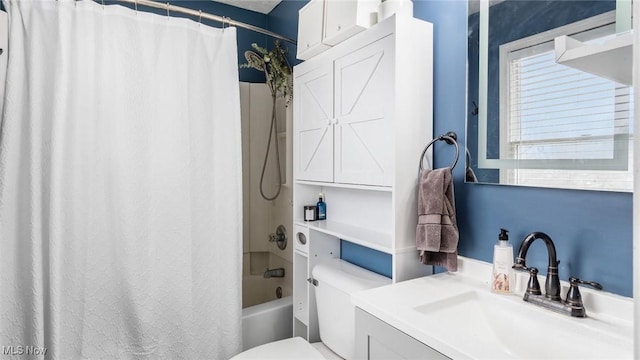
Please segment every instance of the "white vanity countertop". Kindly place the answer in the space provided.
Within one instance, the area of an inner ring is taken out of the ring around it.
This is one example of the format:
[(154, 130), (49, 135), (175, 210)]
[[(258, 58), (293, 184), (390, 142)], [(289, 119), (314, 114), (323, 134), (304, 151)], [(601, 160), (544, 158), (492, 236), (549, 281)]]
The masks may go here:
[[(633, 359), (633, 299), (605, 292), (580, 288), (588, 318), (574, 318), (548, 310), (522, 300), (529, 274), (517, 272), (516, 289), (515, 294), (505, 295), (491, 293), (489, 284), (491, 264), (459, 256), (458, 272), (433, 275), (359, 292), (352, 295), (352, 301), (356, 306), (452, 359)], [(562, 281), (561, 297), (565, 297), (568, 284)], [(540, 284), (544, 289), (544, 277), (538, 276)]]

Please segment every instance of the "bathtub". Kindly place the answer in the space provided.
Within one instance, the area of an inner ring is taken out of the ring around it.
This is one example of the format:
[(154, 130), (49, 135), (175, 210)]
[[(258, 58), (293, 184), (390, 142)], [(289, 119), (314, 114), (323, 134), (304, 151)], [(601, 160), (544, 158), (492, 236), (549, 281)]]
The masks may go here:
[[(243, 350), (274, 341), (292, 337), (293, 315), (293, 304), (290, 287), (284, 285), (283, 279), (277, 278), (265, 279), (261, 276), (253, 275), (243, 277), (243, 303), (246, 307), (242, 311), (243, 346)], [(282, 298), (277, 298), (276, 293), (278, 286), (282, 291)]]

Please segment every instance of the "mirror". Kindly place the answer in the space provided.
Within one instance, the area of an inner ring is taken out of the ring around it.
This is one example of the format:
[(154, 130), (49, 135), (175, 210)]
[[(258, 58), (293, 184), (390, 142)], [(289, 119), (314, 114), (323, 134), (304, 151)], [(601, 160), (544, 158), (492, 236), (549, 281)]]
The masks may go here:
[(633, 110), (631, 82), (630, 0), (527, 1), (523, 0), (469, 0), (467, 151), (467, 182), (617, 191), (633, 191), (632, 160), (632, 118)]

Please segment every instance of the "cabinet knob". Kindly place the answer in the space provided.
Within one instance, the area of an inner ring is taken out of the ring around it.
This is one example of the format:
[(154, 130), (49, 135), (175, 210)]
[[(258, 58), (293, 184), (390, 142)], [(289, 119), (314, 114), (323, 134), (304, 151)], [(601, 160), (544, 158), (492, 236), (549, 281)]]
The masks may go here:
[(341, 30), (341, 25), (338, 25), (337, 28), (338, 31)]
[(309, 48), (310, 47), (310, 43), (307, 43), (306, 46), (306, 48)]

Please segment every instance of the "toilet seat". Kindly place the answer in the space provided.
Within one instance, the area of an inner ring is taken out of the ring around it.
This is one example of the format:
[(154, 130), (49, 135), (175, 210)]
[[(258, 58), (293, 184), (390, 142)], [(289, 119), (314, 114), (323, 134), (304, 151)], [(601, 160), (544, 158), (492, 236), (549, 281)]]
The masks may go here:
[(295, 337), (258, 346), (245, 351), (231, 358), (231, 360), (282, 359), (312, 359), (324, 360), (326, 359), (316, 348), (300, 337)]

